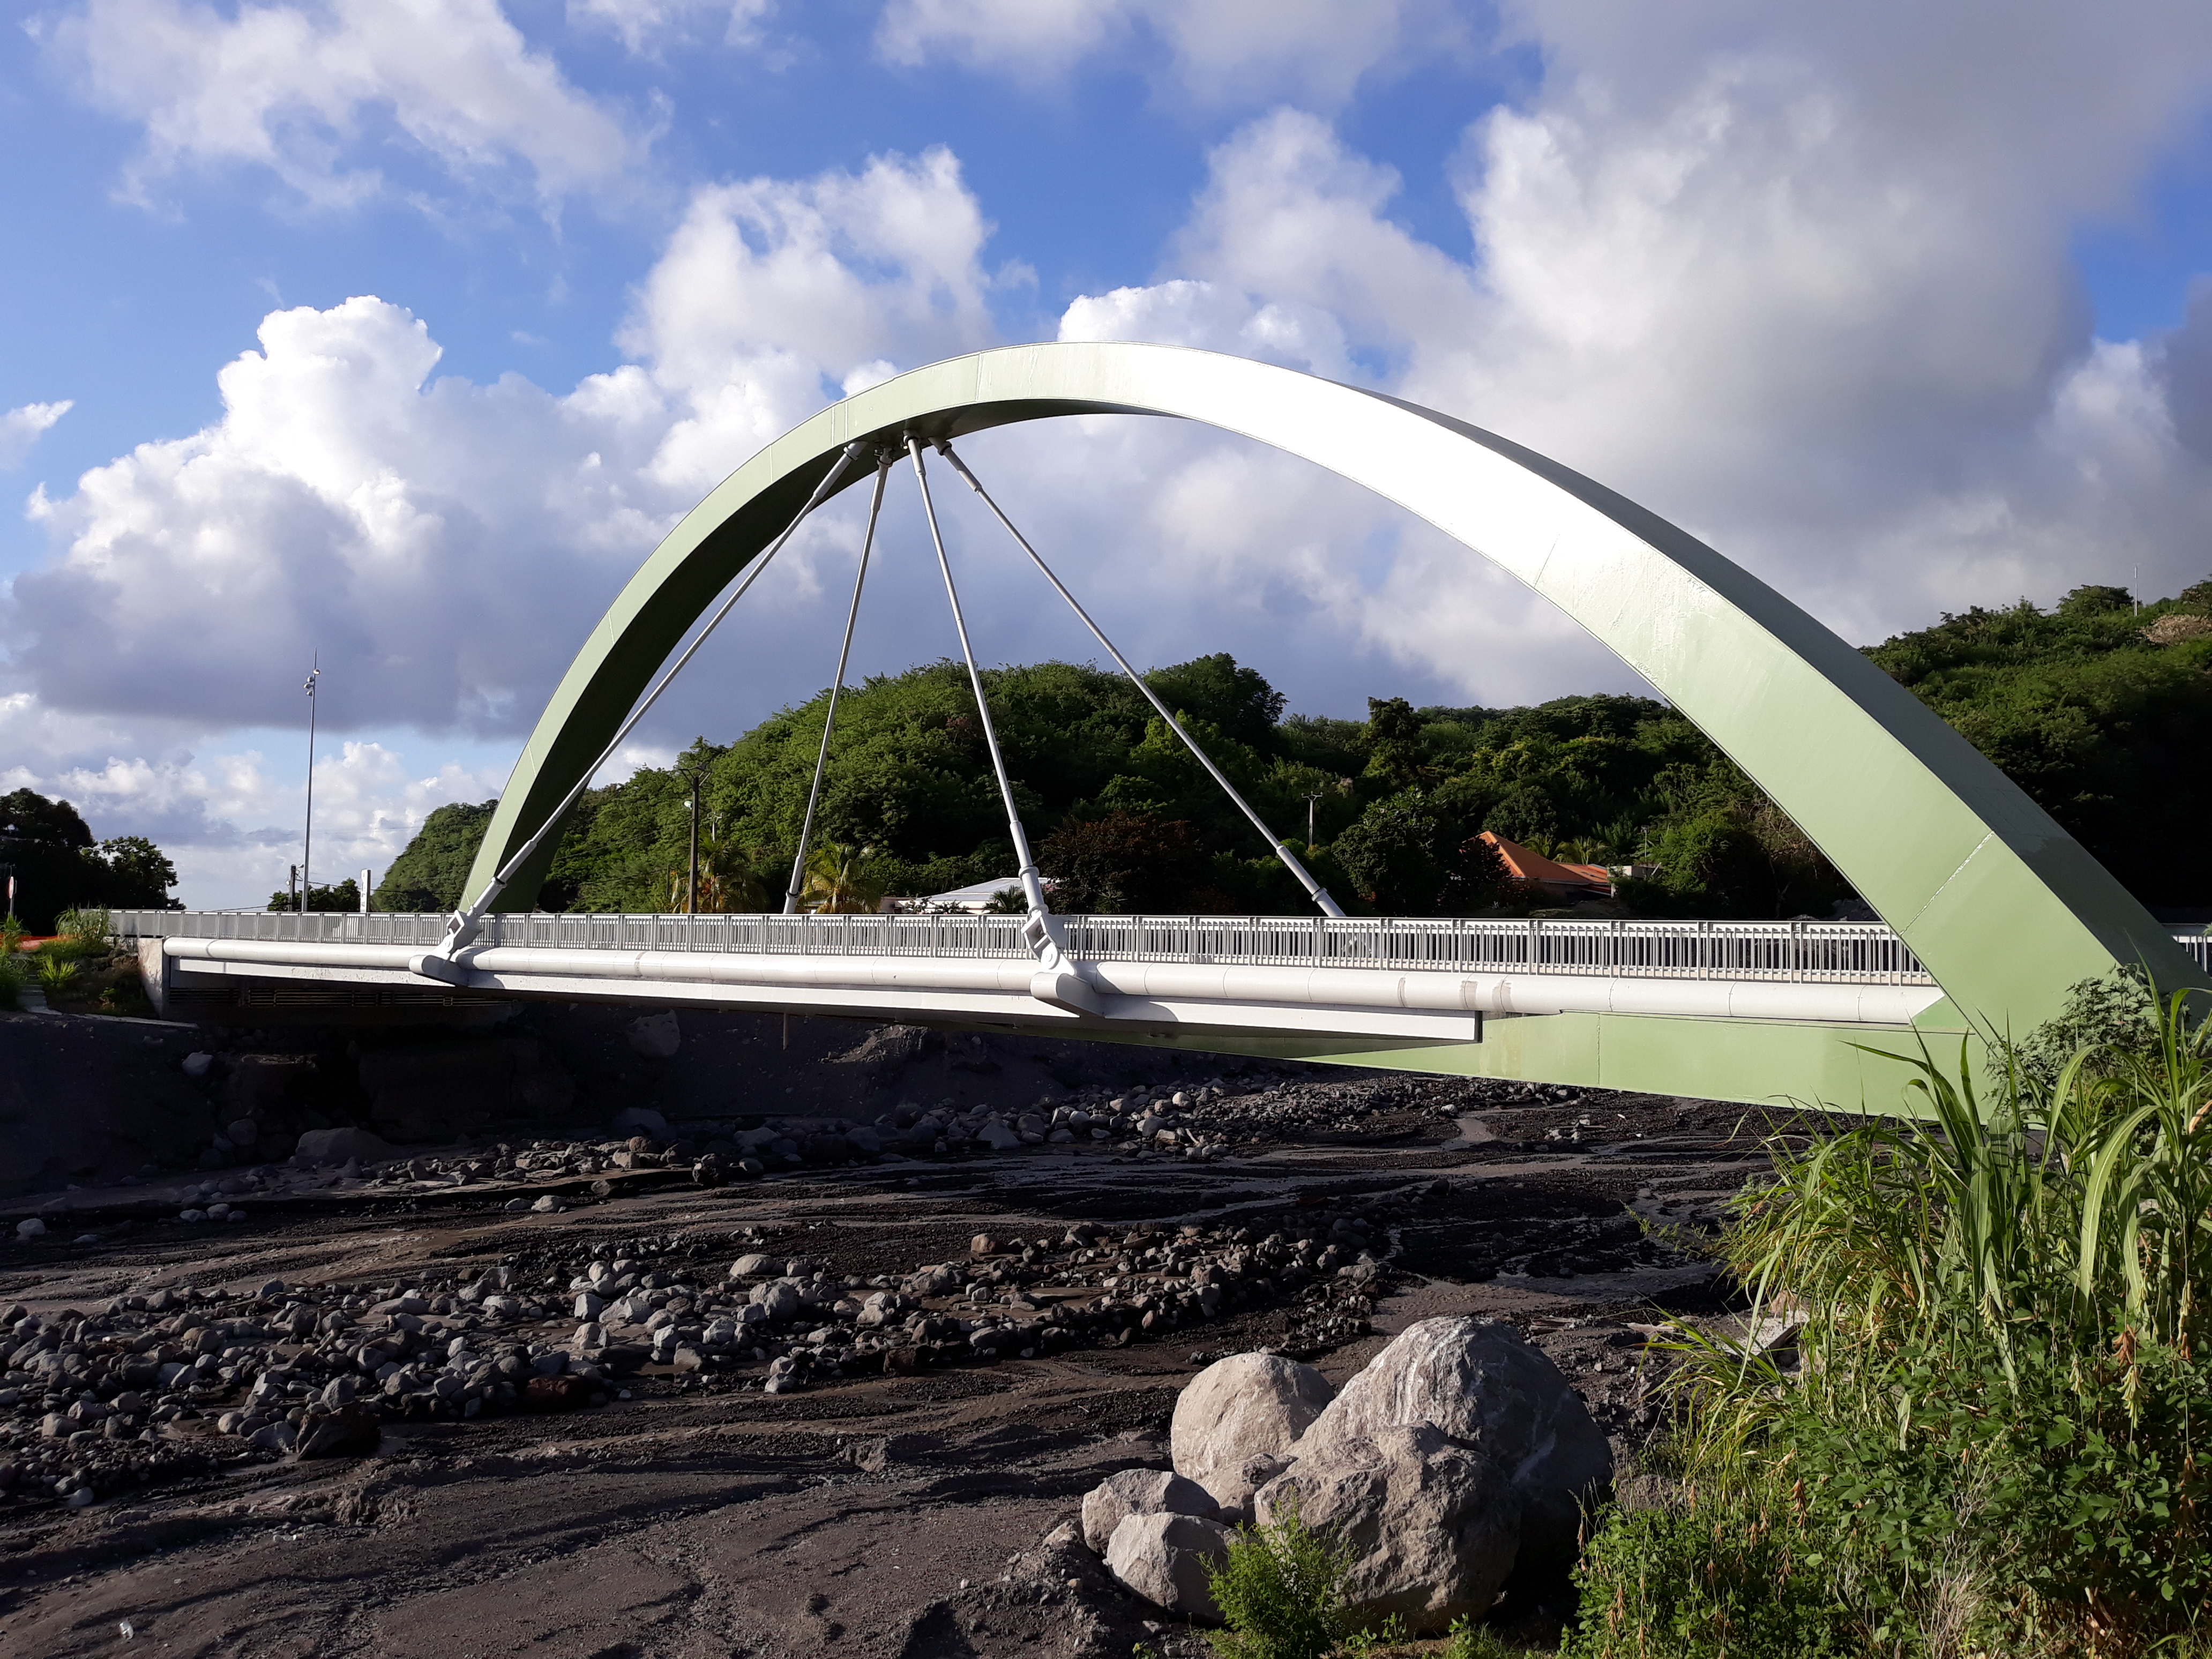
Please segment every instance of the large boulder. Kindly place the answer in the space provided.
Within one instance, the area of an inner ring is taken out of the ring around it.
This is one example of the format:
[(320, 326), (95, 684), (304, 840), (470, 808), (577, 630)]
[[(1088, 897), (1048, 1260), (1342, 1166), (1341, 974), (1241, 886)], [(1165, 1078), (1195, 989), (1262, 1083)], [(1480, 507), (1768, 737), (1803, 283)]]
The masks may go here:
[(1370, 1436), (1343, 1436), (1303, 1448), (1296, 1464), (1258, 1491), (1254, 1505), (1262, 1524), (1278, 1523), (1292, 1508), (1304, 1524), (1330, 1535), (1352, 1558), (1343, 1592), (1347, 1604), (1369, 1624), (1396, 1615), (1416, 1635), (1441, 1633), (1460, 1617), (1479, 1621), (1489, 1610), (1516, 1563), (1521, 1536), (1522, 1503), (1510, 1476), (1483, 1449), (1454, 1440), (1431, 1425), (1381, 1428)]
[(1320, 1413), (1295, 1449), (1300, 1462), (1332, 1441), (1374, 1437), (1383, 1429), (1431, 1424), (1450, 1439), (1480, 1448), (1507, 1473), (1522, 1504), (1521, 1559), (1525, 1566), (1550, 1567), (1572, 1561), (1585, 1507), (1601, 1501), (1610, 1489), (1613, 1461), (1607, 1442), (1569, 1383), (1551, 1361), (1506, 1325), (1465, 1317), (1438, 1317), (1416, 1322), (1381, 1351)]
[(1129, 1469), (1112, 1475), (1085, 1496), (1082, 1508), (1082, 1531), (1085, 1543), (1102, 1556), (1121, 1520), (1133, 1514), (1172, 1513), (1215, 1519), (1216, 1505), (1205, 1488), (1170, 1471)]
[(1218, 1522), (1191, 1516), (1159, 1512), (1126, 1516), (1109, 1539), (1106, 1556), (1107, 1568), (1120, 1583), (1139, 1595), (1170, 1612), (1192, 1620), (1218, 1623), (1220, 1614), (1210, 1588), (1206, 1565), (1223, 1563), (1235, 1535)]
[(295, 1157), (316, 1164), (341, 1164), (352, 1160), (366, 1164), (396, 1157), (395, 1149), (380, 1137), (366, 1130), (351, 1127), (308, 1131), (300, 1135)]
[(1227, 1357), (1197, 1374), (1179, 1395), (1171, 1423), (1171, 1460), (1176, 1472), (1205, 1487), (1224, 1511), (1243, 1511), (1257, 1484), (1275, 1472), (1266, 1464), (1247, 1472), (1255, 1458), (1283, 1458), (1332, 1400), (1332, 1387), (1316, 1369), (1276, 1355), (1252, 1352)]

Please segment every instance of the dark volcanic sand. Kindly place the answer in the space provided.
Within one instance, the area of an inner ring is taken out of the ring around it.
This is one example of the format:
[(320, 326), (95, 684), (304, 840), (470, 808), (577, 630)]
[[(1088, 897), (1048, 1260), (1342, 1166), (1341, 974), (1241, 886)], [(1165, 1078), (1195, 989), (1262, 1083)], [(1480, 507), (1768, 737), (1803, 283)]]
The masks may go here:
[[(742, 1386), (761, 1366), (691, 1382), (657, 1365), (627, 1381), (633, 1399), (575, 1413), (389, 1425), (375, 1456), (299, 1462), (250, 1458), (72, 1511), (53, 1504), (0, 1503), (0, 1655), (59, 1656), (112, 1651), (128, 1620), (133, 1647), (180, 1656), (783, 1656), (1125, 1655), (1137, 1640), (1169, 1653), (1200, 1650), (1112, 1584), (1093, 1558), (1038, 1547), (1092, 1484), (1119, 1468), (1164, 1465), (1175, 1392), (1203, 1363), (1253, 1346), (1297, 1352), (1340, 1382), (1410, 1321), (1467, 1312), (1514, 1321), (1561, 1364), (1625, 1449), (1654, 1420), (1632, 1325), (1718, 1307), (1711, 1267), (1673, 1257), (1640, 1263), (1626, 1215), (1694, 1224), (1765, 1161), (1741, 1109), (1632, 1096), (1480, 1109), (1456, 1126), (1428, 1108), (1360, 1114), (1355, 1082), (1345, 1081), (1352, 1133), (1335, 1127), (1212, 1163), (1127, 1162), (1054, 1146), (960, 1162), (857, 1166), (708, 1191), (669, 1185), (553, 1215), (505, 1213), (497, 1194), (319, 1195), (255, 1206), (251, 1224), (227, 1229), (137, 1225), (123, 1242), (0, 1246), (0, 1298), (44, 1313), (170, 1286), (380, 1281), (514, 1257), (581, 1259), (593, 1240), (675, 1235), (714, 1242), (715, 1271), (747, 1248), (730, 1235), (757, 1227), (841, 1272), (873, 1274), (962, 1256), (977, 1231), (1036, 1237), (1079, 1221), (1251, 1225), (1255, 1233), (1391, 1202), (1402, 1214), (1372, 1320), (1318, 1322), (1295, 1297), (1111, 1347), (826, 1383), (780, 1397)], [(71, 1225), (98, 1226), (101, 1194), (76, 1194)], [(1543, 1616), (1509, 1607), (1534, 1637)]]

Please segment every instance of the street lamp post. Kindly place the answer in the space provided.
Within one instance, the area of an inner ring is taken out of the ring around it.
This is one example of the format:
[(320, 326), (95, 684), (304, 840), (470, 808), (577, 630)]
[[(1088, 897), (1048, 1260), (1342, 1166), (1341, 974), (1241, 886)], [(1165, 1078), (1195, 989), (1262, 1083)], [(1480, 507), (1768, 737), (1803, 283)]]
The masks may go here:
[(296, 913), (304, 914), (311, 885), (312, 821), (313, 802), (313, 771), (314, 762), (317, 702), (316, 694), (319, 676), (319, 651), (312, 660), (311, 672), (302, 688), (309, 701), (310, 726), (307, 749), (307, 806), (300, 884)]
[(704, 779), (703, 770), (696, 767), (684, 769), (682, 775), (690, 787), (690, 836), (686, 895), (686, 914), (696, 915), (699, 851), (699, 819), (702, 787)]

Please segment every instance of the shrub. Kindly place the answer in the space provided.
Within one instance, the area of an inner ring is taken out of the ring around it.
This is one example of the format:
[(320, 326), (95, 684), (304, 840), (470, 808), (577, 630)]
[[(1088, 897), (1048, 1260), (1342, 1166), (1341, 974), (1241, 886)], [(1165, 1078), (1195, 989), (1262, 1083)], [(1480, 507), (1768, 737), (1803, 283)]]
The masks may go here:
[(43, 954), (40, 960), (39, 976), (42, 990), (50, 995), (64, 992), (75, 981), (79, 973), (79, 963), (59, 954)]
[(1343, 1548), (1303, 1523), (1293, 1500), (1276, 1521), (1240, 1528), (1221, 1566), (1207, 1565), (1209, 1585), (1229, 1631), (1210, 1638), (1217, 1652), (1228, 1659), (1325, 1659), (1352, 1627), (1341, 1594), (1350, 1560)]
[(1685, 1340), (1683, 1462), (1691, 1516), (1620, 1517), (1598, 1538), (1583, 1566), (1582, 1653), (1645, 1651), (1602, 1644), (1613, 1628), (1645, 1628), (1651, 1656), (1751, 1651), (1741, 1632), (1798, 1620), (1800, 1643), (1830, 1640), (1840, 1654), (2136, 1653), (2194, 1639), (2212, 1583), (2212, 1481), (2204, 1425), (2212, 1423), (2212, 1036), (2177, 999), (2147, 1004), (2148, 1036), (2132, 1018), (2108, 1019), (2049, 1079), (1990, 1043), (2003, 1068), (1995, 1099), (1980, 1102), (1964, 1059), (1954, 1078), (1923, 1054), (1911, 1060), (1926, 1121), (1866, 1124), (1802, 1152), (1776, 1145), (1771, 1182), (1740, 1198), (1723, 1247), (1759, 1318), (1782, 1307), (1803, 1317), (1794, 1370), (1772, 1352), (1696, 1337)]
[(70, 954), (78, 957), (105, 956), (114, 945), (112, 914), (105, 907), (82, 907), (62, 911), (56, 919), (57, 943)]

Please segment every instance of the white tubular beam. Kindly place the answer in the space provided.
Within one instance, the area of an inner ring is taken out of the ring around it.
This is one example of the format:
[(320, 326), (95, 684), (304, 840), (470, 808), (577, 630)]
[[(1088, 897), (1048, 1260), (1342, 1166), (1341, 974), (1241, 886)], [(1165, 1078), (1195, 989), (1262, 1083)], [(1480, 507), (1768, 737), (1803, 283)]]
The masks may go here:
[(908, 436), (908, 446), (967, 667), (1019, 865), (1019, 876), (1032, 918), (1041, 918), (1049, 913), (1042, 884), (1012, 790), (961, 608), (948, 558), (929, 492), (920, 439)]
[(783, 910), (784, 914), (797, 914), (807, 854), (843, 683), (890, 464), (888, 455), (879, 458), (854, 591), (825, 716), (824, 726)]
[(936, 447), (1022, 549), (1176, 736), (1268, 843), (1270, 848), (1304, 888), (1312, 902), (1328, 916), (1340, 918), (1345, 915), (1331, 896), (1291, 852), (1184, 728), (1002, 510), (945, 440), (939, 441)]
[[(1545, 975), (1493, 975), (1110, 962), (1066, 966), (1042, 988), (1035, 962), (1014, 958), (754, 955), (719, 952), (543, 949), (500, 946), (466, 950), (453, 964), (457, 988), (556, 995), (558, 986), (592, 985), (639, 1001), (684, 989), (716, 987), (746, 1004), (806, 1003), (818, 996), (891, 993), (902, 1000), (881, 1006), (927, 1012), (931, 997), (956, 999), (940, 1012), (950, 1018), (971, 1011), (956, 1000), (980, 995), (1045, 1004), (1109, 1021), (1157, 1021), (1163, 1008), (1178, 1009), (1177, 1020), (1249, 1027), (1300, 1010), (1298, 1029), (1373, 1030), (1372, 1018), (1449, 1017), (1464, 1026), (1468, 1014), (1501, 1016), (1588, 1012), (1902, 1026), (1942, 995), (1936, 987)], [(405, 977), (414, 952), (403, 946), (168, 939), (163, 952), (184, 970), (376, 981)]]
[(418, 960), (415, 971), (441, 981), (450, 981), (445, 967), (455, 951), (469, 944), (508, 881), (572, 808), (592, 781), (672, 683), (822, 500), (825, 498), (865, 447), (857, 441), (847, 444), (789, 526), (760, 554), (737, 587), (719, 606), (672, 665), (635, 708), (549, 817), (499, 871), (474, 903), (449, 919), (447, 939), (427, 963)]

